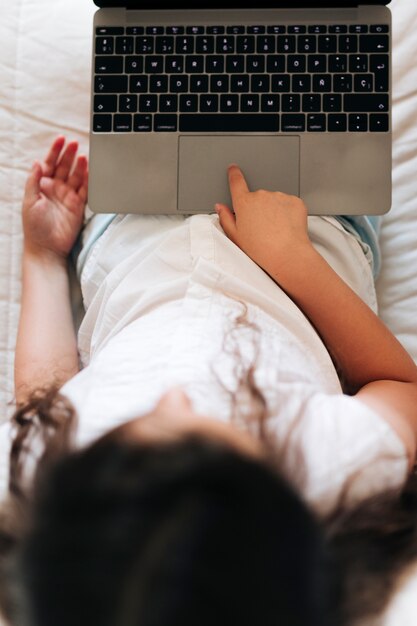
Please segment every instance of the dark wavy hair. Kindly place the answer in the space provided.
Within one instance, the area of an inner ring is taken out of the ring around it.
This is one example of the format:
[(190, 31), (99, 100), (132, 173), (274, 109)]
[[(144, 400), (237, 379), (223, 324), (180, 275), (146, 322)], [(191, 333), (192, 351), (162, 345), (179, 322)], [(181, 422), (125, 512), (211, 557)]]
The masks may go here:
[[(279, 472), (279, 463), (248, 458), (220, 443), (193, 435), (173, 443), (137, 444), (110, 432), (84, 451), (71, 452), (69, 441), (75, 414), (69, 402), (53, 390), (47, 395), (39, 395), (15, 413), (17, 432), (11, 454), (10, 502), (0, 519), (0, 605), (7, 620), (15, 626), (92, 626), (195, 626), (224, 625), (343, 626), (382, 611), (394, 587), (397, 574), (417, 556), (417, 477), (414, 472), (403, 490), (372, 498), (351, 509), (342, 506), (327, 519), (319, 521)], [(46, 450), (39, 463), (33, 489), (25, 487), (24, 468), (30, 429), (42, 431)]]

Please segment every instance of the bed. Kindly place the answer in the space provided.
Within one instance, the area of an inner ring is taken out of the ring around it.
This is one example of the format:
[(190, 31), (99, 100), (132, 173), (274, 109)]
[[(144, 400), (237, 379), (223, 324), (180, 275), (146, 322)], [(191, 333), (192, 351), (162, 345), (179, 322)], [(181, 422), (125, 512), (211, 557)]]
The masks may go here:
[[(92, 19), (95, 8), (92, 0), (16, 0), (0, 3), (0, 40), (3, 46), (0, 61), (0, 404), (0, 421), (11, 417), (13, 395), (13, 360), (19, 310), (20, 288), (20, 264), (22, 245), (20, 206), (26, 173), (34, 159), (42, 156), (53, 138), (60, 133), (79, 140), (82, 152), (88, 150), (89, 96)], [(381, 238), (383, 265), (377, 287), (380, 315), (417, 362), (417, 124), (415, 118), (417, 114), (417, 3), (413, 0), (391, 0), (394, 25), (394, 47), (393, 62), (394, 80), (393, 209), (383, 220)], [(417, 607), (417, 563), (398, 582), (398, 589), (381, 622), (381, 626), (415, 626)]]

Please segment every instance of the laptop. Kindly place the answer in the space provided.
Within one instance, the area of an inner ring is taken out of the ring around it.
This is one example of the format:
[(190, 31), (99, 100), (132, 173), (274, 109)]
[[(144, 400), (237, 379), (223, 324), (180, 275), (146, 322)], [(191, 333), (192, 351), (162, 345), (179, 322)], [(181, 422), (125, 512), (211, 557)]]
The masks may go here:
[(177, 214), (213, 213), (215, 202), (231, 203), (226, 172), (230, 162), (240, 165), (251, 190), (265, 188), (302, 197), (311, 215), (374, 215), (386, 213), (391, 208), (391, 13), (387, 6), (391, 0), (321, 0), (258, 0), (252, 3), (245, 0), (93, 0), (101, 8), (95, 13), (92, 73), (89, 204), (94, 213)]

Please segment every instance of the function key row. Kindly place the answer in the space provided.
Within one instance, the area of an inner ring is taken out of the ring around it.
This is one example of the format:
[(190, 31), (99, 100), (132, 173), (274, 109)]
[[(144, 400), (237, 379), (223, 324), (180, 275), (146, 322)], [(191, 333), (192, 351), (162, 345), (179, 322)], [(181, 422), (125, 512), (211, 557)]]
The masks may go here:
[(212, 34), (281, 34), (285, 33), (294, 34), (303, 34), (307, 33), (314, 34), (332, 33), (334, 34), (355, 33), (359, 34), (368, 32), (379, 34), (390, 32), (388, 24), (373, 24), (371, 25), (296, 25), (272, 25), (268, 26), (260, 25), (246, 26), (242, 25), (222, 26), (155, 26), (111, 27), (101, 26), (96, 28), (96, 34), (100, 36), (119, 35), (158, 35), (167, 34), (176, 35), (187, 34), (191, 35)]

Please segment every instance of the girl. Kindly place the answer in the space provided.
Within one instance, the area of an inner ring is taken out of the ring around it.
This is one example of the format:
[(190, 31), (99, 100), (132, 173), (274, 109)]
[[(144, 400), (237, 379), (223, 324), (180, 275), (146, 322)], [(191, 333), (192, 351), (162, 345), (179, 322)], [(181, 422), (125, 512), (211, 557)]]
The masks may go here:
[[(233, 207), (218, 204), (216, 214), (172, 217), (119, 216), (93, 218), (83, 232), (77, 264), (86, 312), (76, 339), (71, 312), (67, 261), (82, 226), (87, 193), (87, 160), (77, 154), (77, 144), (58, 137), (42, 164), (35, 163), (27, 182), (23, 206), (24, 245), (22, 306), (15, 360), (16, 411), (14, 437), (10, 455), (10, 501), (4, 512), (2, 543), (2, 606), (10, 621), (19, 625), (92, 624), (184, 625), (193, 624), (343, 624), (381, 610), (388, 598), (395, 572), (414, 554), (416, 493), (413, 473), (417, 442), (417, 367), (377, 316), (371, 266), (377, 252), (370, 229), (361, 237), (346, 220), (308, 216), (302, 199), (275, 192), (249, 190), (244, 175), (235, 164), (227, 170)], [(7, 453), (7, 426), (3, 428), (3, 450)]]

